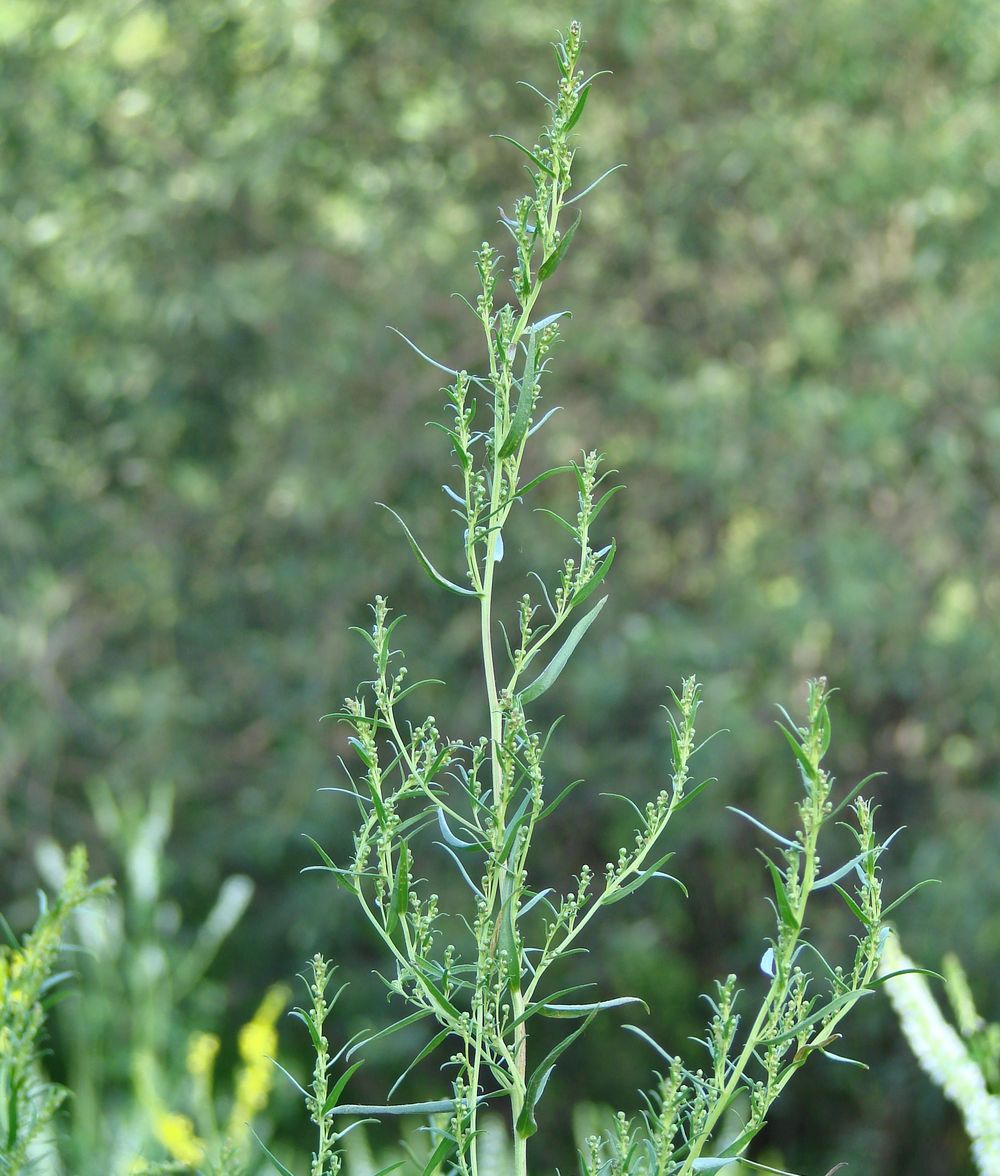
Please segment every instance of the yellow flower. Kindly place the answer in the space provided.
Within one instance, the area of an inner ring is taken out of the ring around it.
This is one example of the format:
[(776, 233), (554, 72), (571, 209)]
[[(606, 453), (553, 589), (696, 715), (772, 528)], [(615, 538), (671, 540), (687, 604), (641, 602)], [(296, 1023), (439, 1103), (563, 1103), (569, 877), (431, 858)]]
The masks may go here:
[(278, 1039), (275, 1023), (286, 1005), (290, 996), (289, 990), (284, 985), (276, 985), (268, 991), (251, 1021), (239, 1029), (238, 1048), (244, 1063), (236, 1079), (235, 1097), (229, 1120), (229, 1136), (235, 1140), (245, 1137), (247, 1123), (266, 1107), (273, 1081), (273, 1067), (271, 1059), (277, 1051)]
[(238, 1041), (240, 1055), (248, 1065), (258, 1064), (269, 1059), (277, 1051), (277, 1033), (275, 1027), (276, 1021), (286, 1006), (290, 995), (288, 988), (283, 985), (275, 985), (268, 991), (251, 1021), (244, 1025), (239, 1032)]
[(204, 1143), (196, 1136), (192, 1120), (184, 1114), (159, 1112), (154, 1117), (154, 1131), (157, 1138), (176, 1160), (191, 1166), (199, 1165), (204, 1158), (206, 1149)]
[(260, 1021), (255, 1018), (240, 1029), (238, 1038), (239, 1052), (245, 1063), (250, 1066), (257, 1065), (273, 1056), (277, 1047), (277, 1033), (273, 1025)]
[(219, 1038), (214, 1034), (203, 1032), (193, 1033), (189, 1038), (186, 1063), (189, 1074), (196, 1079), (206, 1079), (210, 1077), (214, 1067), (215, 1059), (220, 1047)]

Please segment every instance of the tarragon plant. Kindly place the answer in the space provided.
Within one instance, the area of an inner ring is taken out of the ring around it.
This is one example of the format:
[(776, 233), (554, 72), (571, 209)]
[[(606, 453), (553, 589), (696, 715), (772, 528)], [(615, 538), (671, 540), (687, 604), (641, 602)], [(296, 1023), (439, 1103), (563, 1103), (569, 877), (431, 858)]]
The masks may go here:
[[(309, 1028), (318, 1056), (307, 1105), (321, 1135), (310, 1176), (340, 1172), (338, 1121), (403, 1113), (428, 1115), (430, 1151), (412, 1170), (483, 1176), (481, 1111), (507, 1108), (513, 1176), (525, 1176), (538, 1105), (555, 1066), (598, 1013), (636, 1001), (630, 996), (586, 1002), (563, 970), (600, 914), (664, 874), (666, 826), (707, 786), (690, 775), (702, 689), (693, 677), (684, 681), (669, 710), (670, 765), (663, 788), (634, 810), (634, 834), (599, 867), (584, 862), (565, 893), (535, 887), (530, 866), (538, 831), (574, 787), (551, 793), (544, 783), (543, 758), (549, 737), (532, 720), (533, 705), (556, 681), (607, 600), (597, 595), (615, 559), (615, 543), (596, 535), (603, 510), (615, 491), (595, 451), (529, 478), (523, 471), (526, 447), (550, 415), (542, 410), (542, 390), (565, 311), (535, 310), (549, 281), (566, 258), (581, 220), (572, 191), (573, 139), (594, 82), (580, 71), (581, 31), (575, 22), (556, 47), (559, 77), (554, 97), (544, 97), (550, 121), (531, 148), (507, 139), (527, 162), (531, 188), (501, 218), (512, 244), (507, 270), (499, 250), (485, 241), (475, 254), (480, 290), (468, 307), (482, 332), (486, 360), (479, 375), (430, 362), (448, 374), (446, 422), (441, 424), (454, 463), (449, 495), (458, 517), (462, 571), (443, 574), (399, 518), (414, 557), (434, 582), (479, 614), (486, 731), (471, 744), (447, 737), (434, 717), (412, 720), (413, 696), (428, 682), (411, 682), (396, 643), (401, 618), (376, 596), (370, 628), (356, 630), (370, 648), (374, 676), (333, 716), (347, 725), (358, 764), (346, 790), (359, 812), (352, 859), (336, 864), (318, 844), (322, 865), (358, 904), (392, 962), (384, 983), (401, 1008), (398, 1020), (333, 1054), (324, 1035), (330, 973), (325, 960), (314, 959), (310, 1007), (297, 1012)], [(668, 1175), (718, 1171), (744, 1152), (792, 1076), (813, 1053), (829, 1054), (841, 1020), (875, 983), (884, 925), (872, 807), (853, 790), (837, 802), (823, 761), (830, 742), (828, 691), (823, 680), (810, 683), (806, 721), (783, 728), (802, 779), (797, 828), (784, 837), (749, 819), (776, 846), (764, 859), (778, 925), (761, 962), (766, 991), (743, 1029), (735, 975), (718, 985), (699, 1067), (661, 1050), (664, 1073), (637, 1119), (620, 1114), (604, 1137), (592, 1139), (580, 1161), (586, 1174)], [(570, 511), (552, 516), (566, 536), (569, 553), (512, 603), (497, 598), (507, 522), (544, 481), (562, 477), (576, 496)], [(368, 1047), (414, 1024), (426, 1027), (426, 1041), (388, 1096), (390, 1100), (411, 1068), (434, 1055), (449, 1078), (439, 1101), (371, 1106), (347, 1103), (343, 1090)], [(859, 927), (852, 960), (832, 967), (805, 937), (808, 903), (824, 887), (844, 901)], [(428, 883), (428, 854), (450, 862), (468, 889), (468, 907), (445, 920)], [(820, 869), (819, 835), (849, 805), (857, 851), (840, 867)], [(537, 1018), (560, 1019), (573, 1027), (542, 1057), (532, 1038)], [(743, 1107), (738, 1137), (722, 1150), (719, 1126)]]

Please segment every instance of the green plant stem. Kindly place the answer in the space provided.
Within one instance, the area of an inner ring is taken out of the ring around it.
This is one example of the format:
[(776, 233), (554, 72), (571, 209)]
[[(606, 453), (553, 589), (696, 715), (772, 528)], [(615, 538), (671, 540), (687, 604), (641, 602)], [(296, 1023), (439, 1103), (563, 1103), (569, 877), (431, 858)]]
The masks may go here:
[(823, 822), (823, 799), (811, 798), (813, 807), (812, 818), (808, 823), (803, 851), (805, 863), (799, 901), (795, 912), (795, 930), (788, 938), (774, 962), (779, 983), (770, 985), (738, 1058), (732, 1068), (729, 1078), (708, 1114), (700, 1132), (693, 1141), (678, 1176), (685, 1176), (693, 1170), (693, 1163), (699, 1158), (738, 1087), (749, 1063), (758, 1048), (760, 1036), (774, 1009), (779, 1008), (787, 995), (791, 967), (805, 915), (806, 907), (816, 879), (816, 846)]

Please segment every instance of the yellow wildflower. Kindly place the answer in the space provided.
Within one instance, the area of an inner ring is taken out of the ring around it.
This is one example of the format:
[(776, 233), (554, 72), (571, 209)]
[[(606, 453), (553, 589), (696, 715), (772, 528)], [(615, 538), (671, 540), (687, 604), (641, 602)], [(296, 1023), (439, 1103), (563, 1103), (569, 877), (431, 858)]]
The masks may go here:
[(214, 1034), (203, 1032), (199, 1032), (191, 1035), (189, 1039), (186, 1062), (188, 1071), (191, 1076), (198, 1079), (208, 1079), (211, 1075), (220, 1046), (219, 1038)]
[(238, 1037), (238, 1048), (244, 1063), (237, 1076), (234, 1102), (231, 1110), (228, 1135), (235, 1140), (245, 1137), (247, 1125), (251, 1119), (266, 1107), (273, 1082), (274, 1070), (271, 1059), (277, 1051), (278, 1039), (275, 1023), (287, 1004), (290, 994), (286, 986), (276, 985), (268, 991), (251, 1021), (241, 1028)]
[(193, 1122), (186, 1114), (159, 1112), (154, 1116), (154, 1131), (157, 1138), (176, 1160), (191, 1166), (198, 1165), (203, 1160), (206, 1151), (205, 1144), (196, 1135)]

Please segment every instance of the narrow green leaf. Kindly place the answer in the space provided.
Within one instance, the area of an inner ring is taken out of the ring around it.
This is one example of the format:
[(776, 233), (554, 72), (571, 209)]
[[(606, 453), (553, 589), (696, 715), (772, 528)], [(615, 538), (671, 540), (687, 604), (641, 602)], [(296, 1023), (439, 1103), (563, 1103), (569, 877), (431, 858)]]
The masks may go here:
[(565, 202), (567, 207), (578, 202), (588, 195), (592, 191), (610, 175), (614, 172), (628, 166), (624, 163), (620, 163), (608, 169), (585, 189)]
[(677, 884), (687, 898), (688, 894), (686, 887), (680, 880), (670, 875), (661, 873), (659, 868), (675, 855), (671, 852), (664, 855), (634, 878), (620, 888), (600, 896), (599, 902), (603, 907), (615, 904), (632, 894), (654, 877), (664, 878)]
[(503, 460), (509, 458), (517, 451), (528, 430), (534, 401), (536, 336), (533, 332), (528, 334), (527, 353), (524, 372), (520, 384), (518, 403), (506, 437), (503, 442), (498, 453), (498, 459)]
[(320, 1032), (309, 1013), (298, 1007), (291, 1010), (288, 1015), (301, 1021), (306, 1027), (308, 1031), (314, 1047), (317, 1053), (322, 1053), (324, 1050), (323, 1040)]
[(823, 1057), (837, 1064), (847, 1065), (867, 1071), (871, 1068), (865, 1063), (859, 1060), (833, 1053), (828, 1050), (818, 1047), (820, 1052)]
[(406, 842), (402, 841), (399, 846), (396, 872), (390, 899), (386, 930), (389, 935), (393, 934), (401, 916), (406, 912), (408, 900), (408, 890), (409, 854)]
[(350, 872), (336, 866), (333, 861), (319, 843), (306, 833), (305, 837), (319, 854), (324, 864), (325, 869), (332, 873), (339, 884), (349, 891), (352, 895), (356, 895), (357, 891), (354, 885), (346, 880)]
[(506, 827), (503, 845), (499, 856), (506, 861), (510, 856), (517, 835), (528, 807), (532, 799), (531, 794), (527, 791), (520, 804)]
[(322, 1109), (322, 1117), (326, 1117), (336, 1106), (339, 1098), (352, 1075), (365, 1064), (363, 1060), (359, 1060), (348, 1067), (339, 1078), (329, 1093)]
[(435, 844), (444, 850), (451, 858), (466, 884), (470, 890), (476, 897), (481, 899), (484, 897), (481, 890), (473, 881), (465, 867), (453, 849), (447, 844), (443, 842), (435, 842)]
[(780, 844), (788, 848), (794, 848), (797, 843), (779, 834), (748, 813), (736, 807), (726, 805), (727, 810), (742, 817)]
[(865, 996), (870, 994), (872, 985), (865, 989), (853, 990), (842, 994), (798, 1022), (792, 1028), (781, 1034), (759, 1042), (760, 1046), (766, 1048), (798, 1036), (806, 1029), (812, 1025), (827, 1018), (846, 1005), (854, 1003)]
[(385, 829), (387, 817), (385, 808), (382, 800), (370, 777), (366, 776), (365, 781), (375, 808), (381, 828)]
[(578, 212), (575, 219), (562, 236), (552, 252), (539, 266), (537, 277), (540, 282), (546, 280), (552, 276), (564, 258), (581, 220), (582, 214)]
[(674, 808), (675, 813), (679, 812), (686, 807), (709, 785), (716, 782), (716, 778), (712, 777), (704, 780), (694, 787), (684, 793), (683, 797), (678, 801)]
[(440, 586), (458, 595), (477, 598), (479, 594), (475, 591), (456, 584), (440, 574), (422, 550), (406, 524), (394, 510), (383, 503), (377, 503), (391, 514), (399, 523), (403, 529), (409, 544), (416, 557), (430, 578)]
[(499, 944), (502, 951), (506, 952), (507, 960), (507, 987), (512, 992), (516, 992), (520, 988), (521, 974), (521, 954), (519, 948), (514, 926), (515, 918), (513, 910), (513, 899), (511, 895), (504, 903), (500, 913), (500, 935)]
[(458, 371), (440, 363), (431, 358), (412, 342), (409, 338), (396, 328), (389, 325), (387, 329), (398, 335), (416, 354), (432, 366), (452, 376), (456, 377), (459, 375)]
[(832, 730), (828, 707), (824, 702), (820, 710), (819, 717), (820, 747), (820, 754), (821, 758), (826, 755), (830, 745)]
[(448, 824), (442, 808), (438, 807), (437, 812), (437, 817), (439, 828), (447, 844), (455, 849), (465, 851), (482, 851), (485, 847), (478, 842), (467, 842), (462, 840), (455, 835)]
[(790, 902), (784, 880), (778, 868), (763, 851), (759, 851), (764, 859), (771, 875), (776, 897), (778, 912), (783, 924), (793, 931), (798, 929), (798, 921)]
[(401, 702), (410, 694), (421, 687), (429, 685), (445, 685), (444, 680), (434, 679), (427, 679), (413, 683), (402, 690), (393, 698), (393, 704), (397, 704)]
[(617, 485), (608, 489), (602, 496), (594, 506), (589, 516), (589, 522), (592, 524), (598, 517), (612, 497), (621, 490), (625, 489), (624, 485)]
[(551, 1002), (559, 998), (579, 991), (586, 988), (594, 987), (593, 981), (588, 983), (577, 984), (552, 992), (546, 997), (532, 1003), (515, 1019), (509, 1025), (507, 1029), (511, 1030), (535, 1016), (541, 1014), (542, 1009)]
[(364, 1105), (344, 1104), (334, 1108), (330, 1113), (336, 1115), (362, 1116), (405, 1115), (429, 1115), (454, 1111), (456, 1103), (453, 1098), (433, 1101), (390, 1105)]
[(533, 702), (550, 688), (558, 678), (576, 647), (603, 608), (608, 598), (604, 596), (599, 603), (574, 626), (561, 648), (534, 682), (519, 693), (519, 699), (523, 706)]
[(533, 437), (548, 421), (553, 415), (561, 410), (561, 406), (554, 406), (544, 413), (542, 417), (529, 428), (528, 435), (529, 438)]
[(571, 606), (576, 607), (588, 599), (605, 578), (613, 563), (616, 553), (616, 542), (612, 539), (610, 549), (593, 575), (576, 593), (571, 600)]
[(370, 1036), (359, 1041), (347, 1051), (346, 1057), (348, 1061), (358, 1050), (366, 1048), (434, 1014), (428, 1009), (421, 1009), (405, 1017)]
[(424, 1046), (406, 1067), (393, 1084), (389, 1092), (390, 1099), (408, 1074), (450, 1036), (451, 1028), (444, 1028), (429, 1041)]
[(552, 178), (555, 178), (555, 172), (545, 164), (530, 150), (514, 139), (506, 135), (500, 134), (495, 134), (490, 137), (507, 142), (514, 146), (525, 155), (543, 172)]
[(445, 1136), (440, 1141), (428, 1160), (421, 1176), (435, 1176), (441, 1165), (457, 1151), (457, 1144), (454, 1138), (450, 1136)]
[(538, 821), (540, 822), (557, 809), (566, 798), (583, 782), (582, 777), (572, 782), (562, 789), (559, 795), (543, 809), (539, 815)]
[(251, 1132), (259, 1146), (271, 1162), (278, 1173), (282, 1176), (295, 1176), (281, 1161), (280, 1162), (262, 1141), (256, 1131), (251, 1127)]
[(575, 539), (579, 540), (579, 532), (576, 526), (564, 519), (555, 512), (545, 508), (535, 508), (535, 513), (541, 513), (553, 518), (558, 523)]
[(568, 80), (570, 76), (570, 67), (561, 44), (553, 44), (553, 50), (555, 54), (557, 65), (563, 78)]
[(522, 80), (518, 80), (517, 84), (530, 90), (537, 96), (542, 99), (544, 103), (554, 110), (557, 105), (536, 87), (530, 83)]
[(575, 106), (562, 128), (563, 133), (568, 134), (576, 125), (583, 113), (591, 87), (588, 83), (581, 91)]
[(374, 759), (358, 737), (351, 735), (348, 739), (348, 743), (370, 771), (375, 765)]
[(424, 971), (419, 971), (418, 974), (422, 983), (426, 988), (434, 1001), (442, 1011), (449, 1017), (456, 1020), (459, 1018), (458, 1010), (450, 1003), (441, 991), (427, 975)]
[(834, 884), (861, 864), (869, 855), (871, 851), (866, 850), (855, 856), (836, 870), (814, 882), (813, 889), (820, 890)]
[(828, 819), (833, 819), (850, 804), (865, 786), (872, 780), (887, 774), (883, 771), (878, 771), (870, 774), (853, 786), (847, 794), (836, 806), (832, 811)]
[(866, 991), (870, 991), (882, 986), (888, 981), (899, 976), (910, 974), (914, 974), (928, 976), (941, 981), (947, 983), (946, 977), (932, 970), (918, 967), (907, 967), (876, 978), (870, 981)]
[(609, 1009), (635, 1003), (642, 1005), (646, 1012), (649, 1013), (649, 1007), (641, 998), (631, 997), (620, 997), (597, 1002), (582, 1004), (559, 1004), (543, 1003), (539, 1011), (542, 1016), (559, 1019), (570, 1019), (577, 1018)]
[(556, 322), (563, 317), (572, 317), (572, 311), (568, 310), (555, 312), (536, 322), (528, 325), (525, 332), (535, 333), (539, 332)]
[(779, 723), (779, 727), (789, 744), (799, 762), (805, 776), (809, 782), (814, 783), (816, 779), (816, 770), (795, 736), (783, 725)]
[(643, 829), (647, 828), (647, 820), (645, 815), (639, 808), (632, 799), (622, 794), (610, 792), (603, 792), (599, 795), (604, 798), (616, 799), (625, 803), (635, 814), (639, 823), (639, 827)]
[(570, 472), (572, 467), (568, 465), (552, 467), (523, 485), (518, 490), (518, 495), (522, 497), (544, 481), (553, 476), (563, 473)]
[(553, 1048), (534, 1072), (528, 1082), (523, 1106), (516, 1124), (516, 1129), (520, 1138), (528, 1138), (538, 1130), (534, 1115), (534, 1111), (557, 1060), (573, 1042), (586, 1030), (596, 1014), (591, 1012), (585, 1019), (583, 1023)]
[(883, 919), (887, 916), (916, 892), (924, 887), (928, 885), (941, 883), (938, 879), (929, 878), (921, 881), (911, 887), (900, 896), (883, 909), (882, 914)]

